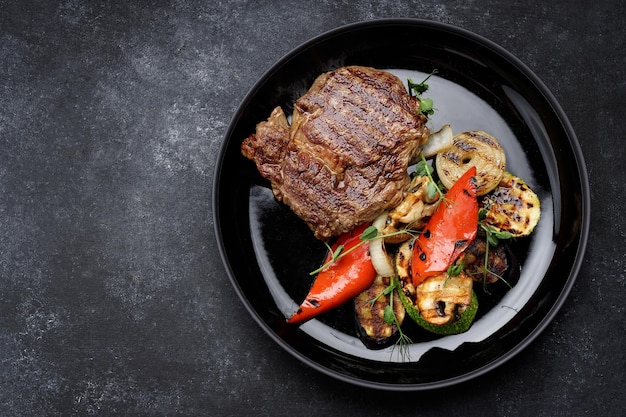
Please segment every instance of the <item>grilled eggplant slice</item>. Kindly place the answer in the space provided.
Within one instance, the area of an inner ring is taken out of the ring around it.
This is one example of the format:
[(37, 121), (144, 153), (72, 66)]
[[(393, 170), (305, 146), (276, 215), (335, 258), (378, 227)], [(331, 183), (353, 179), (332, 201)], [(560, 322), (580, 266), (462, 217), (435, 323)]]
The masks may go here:
[(385, 320), (385, 309), (391, 305), (398, 324), (401, 325), (404, 320), (405, 314), (405, 309), (399, 297), (397, 291), (387, 291), (391, 282), (391, 278), (387, 277), (383, 277), (378, 275), (373, 284), (354, 299), (355, 314), (357, 323), (357, 328), (360, 339), (369, 349), (382, 349), (396, 342), (399, 335), (399, 330), (396, 323), (390, 323)]
[(468, 330), (474, 320), (478, 307), (478, 300), (473, 288), (473, 279), (464, 273), (452, 277), (445, 273), (428, 278), (416, 287), (411, 283), (410, 274), (410, 263), (412, 252), (412, 240), (401, 245), (396, 256), (396, 266), (398, 274), (395, 278), (400, 289), (399, 296), (406, 310), (406, 314), (410, 317), (421, 327), (436, 334), (443, 335), (457, 334)]
[[(495, 246), (490, 246), (487, 254), (487, 243), (485, 238), (481, 237), (476, 237), (465, 251), (463, 259), (464, 269), (465, 273), (472, 277), (474, 281), (489, 284), (495, 283), (506, 273), (509, 268), (507, 254), (503, 244)], [(485, 271), (485, 262), (487, 267)]]
[(435, 162), (437, 173), (444, 186), (449, 189), (471, 166), (475, 166), (477, 171), (476, 178), (477, 192), (478, 196), (486, 194), (497, 187), (503, 175), (506, 164), (506, 159), (504, 151), (497, 139), (483, 131), (462, 132), (454, 137), (452, 146), (437, 155)]
[(508, 232), (514, 237), (527, 236), (533, 231), (540, 218), (540, 201), (538, 196), (522, 179), (506, 172), (503, 176), (497, 188), (483, 198), (481, 205), (486, 211), (486, 215), (484, 221), (488, 224), (499, 230)]

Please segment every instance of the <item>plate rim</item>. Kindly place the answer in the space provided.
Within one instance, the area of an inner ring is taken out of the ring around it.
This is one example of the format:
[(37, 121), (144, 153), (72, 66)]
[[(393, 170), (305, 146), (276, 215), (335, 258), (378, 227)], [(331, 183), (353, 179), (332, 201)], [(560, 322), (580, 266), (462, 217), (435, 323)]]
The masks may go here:
[[(536, 340), (536, 339), (554, 319), (566, 301), (577, 279), (584, 260), (588, 239), (590, 224), (591, 203), (588, 173), (581, 146), (573, 128), (565, 112), (553, 94), (539, 77), (522, 61), (506, 49), (482, 35), (451, 24), (418, 18), (382, 18), (355, 22), (339, 26), (316, 35), (292, 49), (271, 65), (252, 86), (238, 105), (230, 120), (218, 153), (214, 171), (212, 191), (212, 207), (213, 227), (221, 260), (231, 283), (238, 297), (251, 316), (270, 338), (296, 359), (323, 374), (354, 385), (390, 391), (418, 391), (442, 388), (474, 379), (502, 365), (514, 357)], [(465, 374), (427, 383), (390, 383), (366, 380), (339, 372), (324, 366), (304, 355), (277, 335), (260, 316), (248, 301), (232, 269), (222, 238), (224, 232), (220, 226), (218, 201), (221, 172), (225, 154), (229, 146), (231, 134), (240, 115), (255, 93), (273, 73), (278, 71), (283, 65), (310, 47), (328, 38), (352, 31), (371, 28), (375, 26), (398, 26), (400, 25), (435, 29), (467, 38), (489, 49), (501, 58), (505, 59), (523, 74), (544, 97), (545, 102), (549, 104), (567, 137), (575, 159), (580, 185), (581, 198), (580, 205), (580, 231), (574, 260), (564, 285), (555, 301), (536, 326), (518, 343), (497, 359)]]

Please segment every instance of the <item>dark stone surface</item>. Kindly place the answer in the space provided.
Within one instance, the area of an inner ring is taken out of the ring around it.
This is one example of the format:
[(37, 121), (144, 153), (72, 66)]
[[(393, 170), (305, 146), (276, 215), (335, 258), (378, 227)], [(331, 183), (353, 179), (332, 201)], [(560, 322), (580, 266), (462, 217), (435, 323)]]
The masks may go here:
[[(539, 1), (313, 1), (160, 1), (0, 1), (0, 416), (178, 415), (371, 415), (620, 416), (624, 412), (626, 259), (624, 207), (625, 189), (626, 42), (624, 1)], [(277, 347), (248, 316), (228, 281), (216, 248), (210, 204), (213, 171), (219, 147), (233, 111), (257, 79), (278, 59), (305, 40), (343, 24), (383, 17), (418, 17), (457, 25), (493, 40), (524, 61), (550, 88), (572, 121), (588, 164), (593, 204), (592, 229), (585, 263), (567, 304), (536, 342), (497, 370), (453, 389), (417, 394), (379, 394), (337, 382), (306, 367)]]

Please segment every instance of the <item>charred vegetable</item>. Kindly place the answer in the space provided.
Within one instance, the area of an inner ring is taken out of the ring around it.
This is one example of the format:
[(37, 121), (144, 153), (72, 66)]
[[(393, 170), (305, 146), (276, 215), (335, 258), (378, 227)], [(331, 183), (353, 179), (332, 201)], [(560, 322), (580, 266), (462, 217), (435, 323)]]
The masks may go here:
[(450, 188), (414, 244), (411, 266), (411, 278), (414, 285), (418, 285), (427, 278), (444, 272), (461, 254), (476, 236), (478, 221), (478, 206), (474, 181), (476, 170), (472, 165)]
[(510, 233), (512, 237), (528, 236), (534, 229), (540, 218), (540, 201), (538, 197), (522, 179), (506, 172), (503, 176), (497, 188), (491, 193), (484, 198), (481, 204), (485, 211), (485, 215), (484, 222), (499, 231)]
[(469, 276), (462, 272), (455, 276), (451, 276), (448, 272), (427, 278), (415, 287), (410, 279), (411, 261), (413, 253), (412, 242), (408, 241), (400, 246), (396, 258), (398, 274), (395, 278), (400, 288), (399, 295), (408, 315), (421, 327), (436, 334), (445, 335), (462, 333), (470, 328), (478, 308), (478, 301), (473, 289), (473, 280)]
[(482, 131), (471, 131), (461, 133), (455, 136), (452, 145), (446, 150), (438, 154), (436, 158), (436, 170), (441, 181), (446, 188), (450, 188), (467, 170), (471, 166), (476, 167), (476, 174), (477, 196), (486, 194), (498, 185), (504, 173), (506, 161), (504, 150), (494, 137)]
[(288, 323), (297, 323), (307, 320), (327, 311), (335, 308), (349, 301), (371, 285), (376, 276), (376, 272), (372, 264), (369, 253), (369, 241), (364, 240), (363, 235), (369, 228), (366, 223), (340, 236), (330, 249), (323, 266), (317, 275), (308, 294), (296, 312), (288, 319)]
[[(387, 277), (383, 277), (378, 275), (371, 286), (360, 294), (354, 300), (355, 314), (357, 321), (357, 326), (359, 337), (368, 348), (373, 349), (380, 349), (395, 343), (400, 335), (400, 331), (399, 327), (403, 322), (405, 315), (405, 309), (396, 291), (394, 291), (395, 287), (391, 285), (391, 278)], [(393, 314), (395, 318), (389, 316)]]
[(474, 281), (491, 284), (502, 278), (508, 269), (508, 263), (507, 254), (503, 245), (488, 246), (486, 238), (481, 237), (477, 237), (469, 246), (465, 251), (463, 260), (465, 272), (472, 277)]
[[(408, 193), (401, 203), (388, 213), (385, 225), (381, 232), (384, 237), (385, 243), (398, 244), (408, 239), (412, 236), (409, 230), (421, 230), (424, 226), (426, 222), (435, 211), (440, 201), (438, 195), (429, 195), (428, 186), (430, 179), (426, 176), (415, 175), (411, 182), (411, 187)], [(404, 230), (407, 232), (399, 233)]]
[[(439, 328), (443, 325), (455, 324), (455, 333), (466, 331), (466, 327), (460, 328), (458, 322), (467, 308), (472, 303), (473, 285), (473, 280), (467, 275), (461, 272), (458, 276), (451, 276), (447, 273), (443, 273), (426, 279), (415, 288), (415, 297), (420, 316), (427, 322)], [(467, 328), (472, 321), (467, 320)], [(466, 314), (465, 319), (469, 319)]]

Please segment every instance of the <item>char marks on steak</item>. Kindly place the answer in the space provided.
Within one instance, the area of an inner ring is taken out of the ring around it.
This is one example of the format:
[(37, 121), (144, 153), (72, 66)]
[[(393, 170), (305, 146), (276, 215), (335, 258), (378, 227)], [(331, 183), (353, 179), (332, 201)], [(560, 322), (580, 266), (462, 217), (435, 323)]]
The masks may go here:
[(286, 204), (307, 223), (317, 238), (324, 239), (341, 234), (364, 222), (372, 220), (383, 211), (396, 206), (403, 198), (410, 180), (407, 171), (408, 164), (428, 135), (424, 117), (419, 113), (419, 102), (407, 92), (402, 82), (393, 74), (368, 67), (348, 66), (320, 75), (314, 82), (309, 91), (295, 102), (291, 126), (280, 106), (275, 109), (267, 120), (258, 124), (255, 132), (243, 141), (241, 148), (243, 155), (255, 162), (261, 175), (269, 180), (276, 198)]

